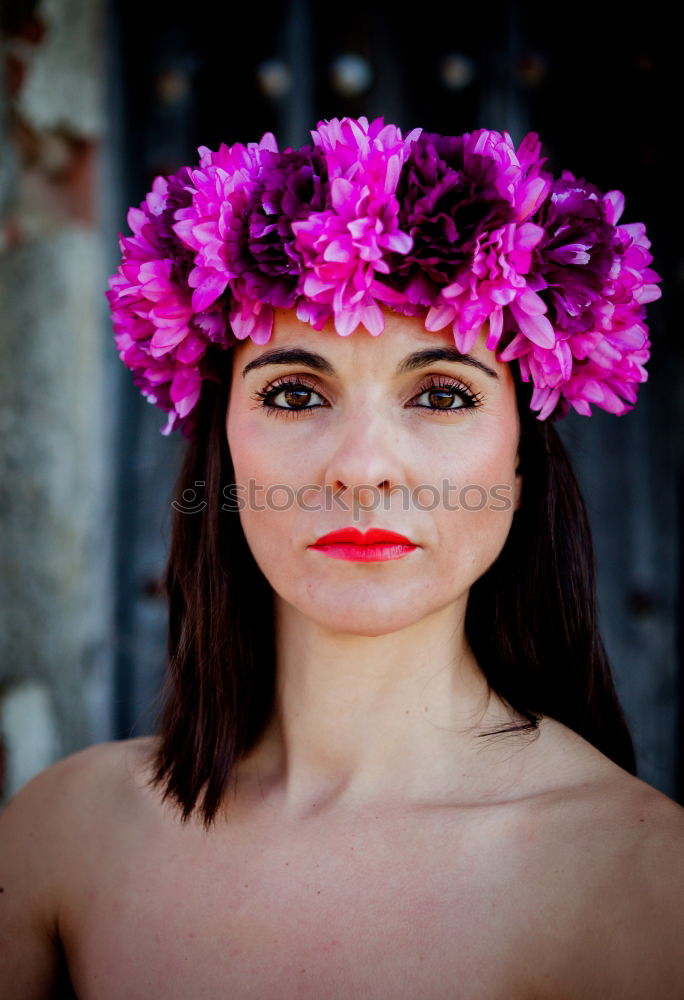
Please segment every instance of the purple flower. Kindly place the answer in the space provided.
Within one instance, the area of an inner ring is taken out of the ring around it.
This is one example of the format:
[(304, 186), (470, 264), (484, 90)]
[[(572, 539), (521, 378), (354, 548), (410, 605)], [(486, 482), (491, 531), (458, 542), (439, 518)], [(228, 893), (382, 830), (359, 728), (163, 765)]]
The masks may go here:
[(234, 287), (242, 292), (241, 298), (284, 308), (294, 307), (297, 296), (299, 280), (303, 270), (302, 258), (295, 245), (293, 223), (308, 216), (312, 212), (323, 210), (326, 204), (327, 188), (327, 165), (320, 152), (310, 145), (298, 151), (288, 150), (281, 154), (267, 153), (262, 155), (258, 183), (252, 190), (251, 196), (239, 218), (239, 225), (232, 226), (227, 234), (228, 252), (241, 285), (236, 282)]
[(393, 284), (402, 286), (410, 304), (427, 307), (426, 328), (436, 331), (452, 323), (455, 342), (461, 351), (470, 350), (483, 324), (489, 322), (487, 346), (495, 350), (504, 331), (504, 306), (513, 308), (526, 336), (542, 344), (553, 344), (553, 331), (545, 314), (546, 306), (528, 286), (526, 276), (532, 261), (531, 253), (544, 233), (530, 218), (547, 197), (551, 177), (543, 173), (536, 134), (529, 134), (516, 152), (509, 135), (483, 129), (461, 137), (423, 136), (413, 146), (402, 182), (400, 220), (414, 240), (414, 249), (402, 260), (396, 259)]
[(528, 133), (516, 151), (509, 134), (483, 129), (460, 136), (408, 133), (378, 120), (344, 118), (321, 122), (312, 134), (313, 145), (280, 153), (270, 132), (257, 143), (223, 145), (215, 152), (201, 146), (199, 165), (155, 181), (145, 201), (127, 217), (133, 235), (121, 238), (122, 261), (107, 290), (119, 352), (146, 398), (169, 412), (165, 435), (177, 426), (190, 437), (203, 380), (217, 377), (213, 349), (226, 350), (236, 338), (265, 344), (272, 336), (274, 308), (296, 309), (298, 318), (319, 330), (331, 320), (338, 335), (349, 336), (361, 323), (373, 336), (384, 330), (384, 308), (423, 318), (428, 332), (451, 325), (456, 347), (467, 352), (484, 328), (487, 347), (505, 362), (517, 362), (523, 379), (534, 383), (531, 405), (540, 420), (564, 415), (570, 408), (589, 416), (593, 404), (619, 415), (632, 407), (650, 354), (645, 305), (661, 296), (643, 224), (618, 225), (625, 199), (617, 190), (605, 194), (567, 171), (556, 181), (545, 171), (538, 136)]
[(176, 212), (189, 206), (193, 200), (190, 188), (190, 168), (184, 167), (175, 175), (168, 178), (163, 200), (159, 205), (160, 210), (154, 221), (154, 228), (156, 235), (156, 244), (162, 257), (173, 262), (172, 277), (176, 283), (187, 288), (187, 278), (194, 264), (193, 254), (178, 237), (173, 228)]
[(531, 343), (519, 333), (515, 334), (499, 357), (507, 362), (517, 357), (523, 378), (536, 384), (531, 406), (539, 411), (539, 418), (564, 415), (570, 405), (583, 415), (591, 415), (591, 403), (617, 414), (627, 412), (636, 399), (635, 385), (647, 379), (644, 365), (649, 358), (650, 344), (645, 323), (645, 304), (660, 297), (659, 276), (648, 267), (652, 260), (643, 224), (615, 226), (624, 208), (624, 197), (617, 190), (604, 195), (596, 188), (566, 171), (553, 185), (548, 201), (542, 206), (535, 220), (544, 227), (545, 237), (535, 249), (533, 269), (527, 280), (547, 305), (554, 330), (554, 344), (548, 345)]
[[(263, 160), (268, 154), (277, 152), (277, 146), (272, 133), (266, 133), (258, 143), (223, 145), (216, 152), (200, 147), (201, 160), (199, 169), (191, 171), (191, 205), (177, 212), (174, 230), (186, 246), (194, 252), (194, 267), (187, 280), (193, 290), (192, 305), (199, 312), (207, 309), (223, 297), (230, 281), (234, 297), (253, 301), (240, 271), (240, 259), (235, 257), (234, 248), (239, 242), (243, 222), (258, 186), (259, 171)], [(269, 339), (272, 327), (272, 311), (270, 307), (259, 310), (259, 321), (256, 326), (250, 324), (248, 331), (241, 326), (233, 301), (231, 311), (232, 332), (240, 340), (249, 335), (262, 344)]]
[(592, 330), (598, 325), (606, 289), (616, 254), (617, 232), (609, 220), (603, 194), (594, 186), (576, 178), (566, 170), (560, 180), (554, 180), (549, 197), (535, 219), (544, 228), (545, 236), (535, 249), (533, 267), (536, 289), (548, 306), (550, 318), (555, 330), (576, 333)]
[(417, 136), (416, 130), (403, 139), (399, 129), (378, 119), (370, 123), (365, 119), (345, 119), (320, 123), (311, 136), (325, 158), (329, 179), (329, 202), (326, 207), (293, 224), (297, 251), (301, 254), (305, 269), (300, 289), (306, 301), (298, 305), (298, 317), (307, 319), (319, 328), (331, 316), (339, 334), (347, 336), (361, 324), (374, 336), (384, 329), (384, 317), (380, 304), (386, 296), (375, 275), (388, 273), (387, 252), (408, 252), (412, 240), (398, 225), (398, 204), (395, 191), (403, 164), (411, 144)]
[(399, 288), (414, 287), (418, 294), (414, 297), (423, 305), (430, 306), (441, 287), (452, 282), (463, 265), (470, 265), (478, 236), (482, 236), (513, 221), (515, 216), (514, 206), (497, 190), (497, 164), (486, 155), (476, 155), (465, 164), (465, 138), (423, 133), (412, 146), (397, 189), (400, 227), (412, 237), (413, 247), (407, 254), (393, 254), (389, 260), (392, 285)]
[(133, 236), (121, 238), (122, 262), (116, 274), (110, 278), (107, 296), (110, 304), (117, 348), (122, 359), (134, 372), (134, 379), (144, 396), (171, 414), (162, 432), (167, 434), (178, 425), (187, 432), (187, 419), (199, 398), (202, 379), (198, 365), (210, 342), (225, 346), (225, 320), (221, 314), (195, 311), (188, 282), (193, 259), (175, 233), (173, 223), (175, 212), (187, 204), (191, 196), (186, 189), (188, 170), (184, 168), (171, 178), (156, 177), (151, 191), (140, 207), (129, 210), (128, 220)]

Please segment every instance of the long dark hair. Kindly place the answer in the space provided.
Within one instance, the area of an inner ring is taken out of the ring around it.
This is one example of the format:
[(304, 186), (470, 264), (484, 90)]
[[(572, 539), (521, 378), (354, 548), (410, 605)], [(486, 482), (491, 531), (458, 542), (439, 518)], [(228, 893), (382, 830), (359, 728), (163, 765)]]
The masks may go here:
[[(225, 433), (231, 362), (230, 352), (217, 352), (213, 365), (219, 380), (203, 382), (194, 438), (190, 439), (175, 489), (176, 498), (203, 482), (207, 508), (193, 513), (174, 508), (170, 549), (165, 572), (165, 588), (169, 604), (168, 668), (159, 720), (152, 781), (178, 806), (184, 821), (197, 812), (207, 827), (212, 823), (236, 772), (236, 763), (256, 744), (272, 712), (275, 687), (275, 643), (272, 589), (252, 557), (227, 489), (235, 480)], [(629, 772), (636, 773), (633, 744), (619, 704), (597, 622), (594, 564), (589, 524), (572, 466), (552, 421), (538, 421), (529, 407), (530, 387), (514, 373), (521, 422), (520, 463), (523, 480), (522, 502), (499, 558), (471, 588), (466, 615), (465, 631), (487, 682), (525, 721), (522, 728), (535, 729), (542, 714), (564, 723)]]

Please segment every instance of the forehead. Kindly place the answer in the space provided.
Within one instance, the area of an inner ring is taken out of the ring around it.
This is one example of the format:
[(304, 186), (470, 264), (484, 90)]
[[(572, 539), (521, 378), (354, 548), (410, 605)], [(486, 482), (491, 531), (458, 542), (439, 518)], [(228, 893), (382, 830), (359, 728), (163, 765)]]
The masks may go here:
[[(297, 346), (316, 353), (329, 360), (336, 372), (357, 374), (361, 371), (376, 373), (394, 372), (398, 364), (411, 353), (439, 348), (455, 349), (453, 334), (450, 327), (434, 332), (426, 330), (423, 317), (408, 317), (385, 310), (385, 329), (376, 337), (360, 326), (350, 335), (343, 337), (337, 333), (331, 320), (320, 331), (298, 319), (294, 310), (276, 309), (274, 327), (270, 340), (265, 344), (256, 344), (250, 339), (241, 342), (234, 347), (234, 373), (240, 373), (253, 361), (277, 349)], [(479, 360), (499, 375), (508, 369), (508, 365), (497, 360), (493, 352), (485, 347), (486, 330), (482, 329), (468, 354)]]

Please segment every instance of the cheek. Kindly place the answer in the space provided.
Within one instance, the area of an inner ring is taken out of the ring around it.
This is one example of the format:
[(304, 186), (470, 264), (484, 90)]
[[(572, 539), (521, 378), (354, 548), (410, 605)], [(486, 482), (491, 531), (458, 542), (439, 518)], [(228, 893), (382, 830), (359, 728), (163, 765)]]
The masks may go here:
[[(447, 572), (449, 567), (459, 574), (463, 573), (472, 582), (486, 571), (499, 555), (509, 533), (516, 504), (516, 465), (517, 437), (505, 429), (492, 427), (485, 433), (463, 438), (463, 446), (440, 456), (439, 463), (423, 464), (423, 472), (431, 476), (423, 482), (434, 482), (439, 491), (440, 503), (434, 510), (435, 525), (440, 542), (440, 556)], [(430, 493), (426, 490), (424, 503), (429, 501)]]
[(484, 573), (498, 557), (505, 543), (511, 528), (513, 513), (513, 504), (508, 492), (497, 504), (496, 494), (484, 496), (478, 490), (468, 490), (459, 498), (460, 509), (444, 513), (443, 530), (439, 533), (445, 538), (441, 549), (447, 562), (459, 568), (459, 572), (467, 576), (469, 586)]
[(515, 425), (503, 420), (482, 421), (473, 432), (455, 435), (445, 448), (443, 441), (437, 446), (427, 446), (414, 454), (415, 462), (412, 472), (424, 483), (442, 486), (447, 481), (450, 485), (449, 494), (453, 502), (461, 502), (459, 506), (477, 511), (487, 507), (492, 497), (499, 509), (502, 504), (502, 497), (507, 497), (513, 507), (515, 498), (517, 451), (518, 438)]
[[(301, 482), (310, 448), (302, 447), (302, 435), (295, 432), (300, 421), (296, 418), (269, 417), (237, 405), (233, 413), (229, 408), (226, 424), (228, 442), (237, 482), (246, 482), (251, 479), (266, 487), (270, 484), (280, 483), (296, 486)], [(292, 424), (295, 428), (288, 428), (288, 424)]]
[(232, 459), (236, 482), (243, 484), (252, 479), (263, 481), (263, 472), (272, 466), (274, 449), (269, 441), (268, 435), (261, 432), (258, 424), (249, 413), (236, 406), (234, 409), (229, 407), (226, 423), (227, 440)]
[(226, 425), (228, 443), (233, 465), (241, 526), (252, 555), (264, 575), (273, 584), (288, 573), (292, 560), (291, 546), (293, 521), (296, 515), (296, 465), (285, 455), (263, 420), (257, 420), (249, 413), (238, 412), (228, 411)]

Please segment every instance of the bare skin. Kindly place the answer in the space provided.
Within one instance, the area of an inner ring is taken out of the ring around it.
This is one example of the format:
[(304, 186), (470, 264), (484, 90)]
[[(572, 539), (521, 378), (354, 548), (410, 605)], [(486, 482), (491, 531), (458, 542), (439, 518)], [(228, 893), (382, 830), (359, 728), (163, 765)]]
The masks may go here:
[[(507, 536), (522, 484), (517, 470), (518, 420), (511, 372), (478, 340), (469, 362), (442, 359), (425, 369), (400, 370), (401, 362), (416, 350), (453, 344), (450, 333), (427, 335), (418, 320), (394, 316), (387, 337), (323, 335), (281, 312), (270, 344), (237, 346), (226, 430), (238, 482), (280, 483), (296, 491), (305, 484), (393, 496), (389, 508), (366, 510), (357, 526), (390, 528), (412, 539), (416, 547), (401, 558), (376, 564), (336, 560), (310, 548), (319, 535), (352, 523), (351, 515), (300, 507), (240, 511), (246, 538), (275, 595), (277, 674), (276, 710), (256, 748), (239, 765), (236, 797), (229, 796), (209, 833), (196, 818), (184, 825), (149, 780), (150, 741), (104, 744), (68, 758), (32, 780), (0, 818), (0, 1000), (39, 1000), (52, 996), (62, 948), (78, 1000), (351, 1000), (580, 1000), (684, 998), (684, 810), (616, 766), (569, 729), (546, 717), (536, 734), (480, 735), (518, 720), (488, 688), (464, 633), (464, 616), (470, 587), (497, 557)], [(510, 506), (472, 510), (401, 506), (390, 486), (437, 485), (443, 480), (509, 488)], [(266, 412), (256, 399), (277, 376), (307, 376), (316, 408), (296, 419)], [(426, 374), (466, 385), (481, 401), (457, 416), (429, 411), (424, 400)], [(249, 365), (274, 346), (317, 351), (329, 365), (323, 375), (298, 361), (276, 369)]]
[(487, 779), (475, 796), (452, 801), (340, 803), (293, 816), (275, 791), (264, 794), (247, 782), (209, 834), (196, 821), (184, 826), (146, 783), (149, 740), (99, 745), (64, 760), (32, 781), (2, 815), (2, 896), (0, 914), (1, 997), (5, 1000), (34, 1000), (52, 996), (62, 943), (78, 1000), (260, 998), (461, 998), (468, 1000), (582, 1000), (675, 998), (683, 996), (682, 917), (684, 810), (616, 767), (564, 727), (546, 718), (536, 741), (506, 736), (477, 751)]

